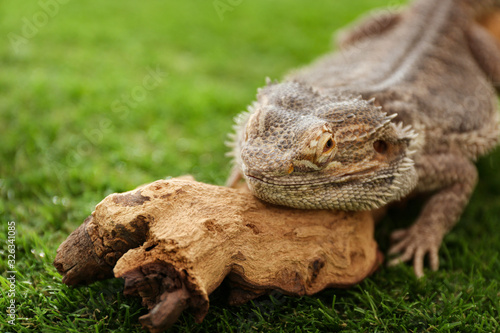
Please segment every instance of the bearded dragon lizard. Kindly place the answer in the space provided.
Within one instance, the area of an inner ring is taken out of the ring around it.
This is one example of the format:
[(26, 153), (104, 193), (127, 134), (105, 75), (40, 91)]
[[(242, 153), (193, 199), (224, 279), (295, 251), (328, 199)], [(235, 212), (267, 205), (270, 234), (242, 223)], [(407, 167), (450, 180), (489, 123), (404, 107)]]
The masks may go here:
[[(355, 27), (339, 36), (340, 51), (327, 55), (305, 68), (291, 73), (282, 83), (270, 82), (258, 91), (256, 102), (237, 118), (233, 152), (236, 166), (227, 183), (232, 187), (242, 176), (255, 196), (270, 203), (303, 209), (371, 210), (405, 198), (414, 193), (432, 192), (414, 224), (407, 229), (392, 232), (393, 245), (388, 254), (399, 254), (389, 264), (413, 260), (415, 274), (422, 277), (424, 257), (428, 254), (431, 270), (438, 270), (438, 251), (444, 236), (458, 220), (476, 184), (477, 174), (473, 161), (493, 148), (499, 142), (499, 122), (495, 89), (500, 87), (500, 41), (477, 21), (500, 9), (499, 0), (418, 0), (402, 11), (390, 11), (370, 16)], [(496, 18), (492, 24), (499, 27), (500, 23)]]

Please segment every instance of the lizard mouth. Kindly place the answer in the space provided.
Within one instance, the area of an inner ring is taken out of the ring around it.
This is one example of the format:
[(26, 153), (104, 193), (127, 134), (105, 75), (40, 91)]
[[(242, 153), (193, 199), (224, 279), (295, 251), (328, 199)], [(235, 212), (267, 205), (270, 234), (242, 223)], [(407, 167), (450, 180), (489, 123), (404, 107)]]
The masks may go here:
[(245, 176), (248, 180), (268, 185), (283, 186), (283, 187), (290, 186), (294, 187), (305, 186), (318, 186), (333, 183), (343, 183), (352, 182), (364, 178), (365, 175), (376, 172), (379, 168), (377, 167), (372, 167), (355, 172), (348, 173), (338, 176), (324, 175), (319, 177), (317, 173), (301, 173), (294, 176), (267, 177), (264, 175), (260, 176), (252, 175), (245, 172)]
[(412, 190), (417, 180), (417, 175), (414, 168), (414, 162), (409, 157), (405, 157), (388, 168), (383, 168), (371, 166), (364, 169), (335, 176), (326, 174), (320, 175), (314, 172), (283, 176), (260, 174), (254, 174), (248, 171), (244, 173), (248, 185), (253, 194), (264, 201), (279, 205), (303, 209), (330, 209), (353, 210), (367, 210), (380, 207), (394, 200), (398, 200)]

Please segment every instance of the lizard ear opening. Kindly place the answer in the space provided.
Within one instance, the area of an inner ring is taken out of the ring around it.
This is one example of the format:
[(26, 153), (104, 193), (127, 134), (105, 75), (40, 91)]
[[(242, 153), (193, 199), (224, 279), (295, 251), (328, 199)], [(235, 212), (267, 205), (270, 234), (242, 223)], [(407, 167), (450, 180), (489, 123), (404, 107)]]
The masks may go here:
[(378, 140), (374, 142), (373, 145), (375, 151), (380, 154), (384, 154), (386, 153), (388, 149), (388, 145), (385, 141), (381, 140)]

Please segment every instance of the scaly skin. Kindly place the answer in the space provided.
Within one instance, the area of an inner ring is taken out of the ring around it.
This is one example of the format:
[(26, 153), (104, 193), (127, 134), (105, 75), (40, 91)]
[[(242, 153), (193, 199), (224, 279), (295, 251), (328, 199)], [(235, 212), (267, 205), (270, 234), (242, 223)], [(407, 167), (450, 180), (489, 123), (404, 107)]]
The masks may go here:
[(305, 209), (369, 210), (403, 198), (412, 193), (433, 192), (415, 223), (409, 229), (396, 231), (391, 235), (395, 243), (388, 253), (397, 255), (390, 264), (413, 259), (416, 276), (423, 276), (423, 259), (428, 253), (431, 269), (438, 269), (438, 251), (444, 236), (458, 220), (475, 186), (477, 175), (473, 160), (491, 150), (498, 142), (499, 130), (494, 83), (500, 83), (500, 43), (476, 22), (478, 18), (498, 9), (498, 2), (483, 0), (419, 0), (403, 12), (387, 12), (371, 16), (349, 31), (340, 35), (340, 52), (328, 55), (309, 66), (293, 73), (281, 83), (270, 83), (258, 92), (257, 100), (249, 110), (238, 117), (234, 149), (236, 167), (228, 185), (233, 185), (242, 174), (253, 193), (263, 200), (276, 204)]

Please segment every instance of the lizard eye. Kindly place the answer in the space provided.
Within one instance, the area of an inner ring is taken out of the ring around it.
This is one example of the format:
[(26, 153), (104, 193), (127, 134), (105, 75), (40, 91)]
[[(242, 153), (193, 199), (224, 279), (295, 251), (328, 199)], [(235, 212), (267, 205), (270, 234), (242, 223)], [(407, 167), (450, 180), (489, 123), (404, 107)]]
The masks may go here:
[(328, 132), (323, 132), (318, 138), (313, 141), (315, 146), (316, 146), (316, 150), (313, 162), (318, 165), (324, 163), (336, 153), (336, 143), (332, 135), (332, 133)]
[(318, 159), (321, 156), (329, 155), (336, 147), (336, 143), (333, 138), (331, 133), (327, 132), (324, 132), (318, 139), (318, 143), (317, 150), (316, 154)]
[(323, 153), (327, 153), (331, 151), (334, 147), (334, 143), (332, 138), (331, 138), (327, 140), (325, 144), (323, 149)]
[(388, 146), (386, 142), (382, 140), (378, 140), (373, 143), (373, 146), (376, 152), (380, 154), (384, 154), (387, 152)]

